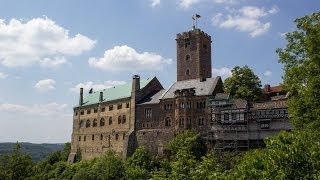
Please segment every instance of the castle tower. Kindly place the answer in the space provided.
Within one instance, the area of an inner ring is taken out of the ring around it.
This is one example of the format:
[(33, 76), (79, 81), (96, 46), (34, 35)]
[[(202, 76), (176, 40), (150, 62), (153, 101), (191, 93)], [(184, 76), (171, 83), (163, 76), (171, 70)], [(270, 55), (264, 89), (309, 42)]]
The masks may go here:
[(181, 81), (191, 79), (195, 79), (200, 78), (200, 80), (204, 80), (206, 78), (212, 78), (211, 53), (211, 36), (210, 36), (199, 29), (194, 28), (190, 31), (181, 33), (176, 35), (177, 49), (177, 81)]

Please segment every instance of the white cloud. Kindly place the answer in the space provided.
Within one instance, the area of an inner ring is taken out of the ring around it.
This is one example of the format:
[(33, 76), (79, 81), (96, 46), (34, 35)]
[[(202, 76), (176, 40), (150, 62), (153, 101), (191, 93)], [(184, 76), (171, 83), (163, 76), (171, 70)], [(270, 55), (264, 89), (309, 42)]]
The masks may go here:
[(69, 89), (74, 92), (79, 93), (79, 89), (82, 88), (83, 88), (85, 92), (88, 92), (91, 88), (95, 91), (96, 91), (108, 88), (114, 87), (114, 86), (126, 84), (126, 82), (124, 81), (112, 81), (108, 80), (101, 84), (97, 83), (95, 84), (94, 82), (90, 81), (84, 83), (80, 83), (75, 86), (75, 87)]
[(268, 70), (267, 70), (262, 74), (267, 77), (271, 77), (272, 75), (272, 71)]
[(46, 17), (42, 18), (35, 18), (27, 21), (12, 19), (6, 24), (5, 20), (0, 19), (0, 63), (7, 67), (28, 66), (35, 64), (40, 64), (47, 67), (60, 65), (66, 63), (65, 56), (76, 56), (81, 54), (85, 51), (87, 51), (93, 48), (96, 42), (81, 34), (77, 34), (73, 37), (69, 36), (69, 31), (58, 25), (53, 21)]
[(49, 116), (57, 113), (61, 113), (66, 110), (66, 109), (68, 105), (66, 104), (60, 104), (53, 102), (54, 103), (44, 104), (35, 104), (31, 106), (27, 106), (23, 105), (6, 103), (2, 104), (0, 104), (0, 111), (15, 112), (20, 112), (28, 114), (44, 116)]
[(200, 2), (202, 0), (179, 0), (178, 3), (179, 7), (183, 9), (187, 9), (191, 7), (191, 6)]
[(237, 2), (234, 0), (213, 0), (214, 3), (223, 4), (234, 4)]
[(225, 67), (221, 67), (223, 68), (214, 68), (212, 69), (212, 73), (213, 77), (217, 76), (221, 76), (221, 77), (223, 80), (227, 78), (228, 77), (232, 76), (231, 68)]
[(161, 2), (161, 0), (150, 0), (150, 6), (153, 7), (159, 6)]
[(70, 141), (70, 139), (72, 128), (72, 109), (66, 104), (59, 104), (55, 102), (45, 104), (38, 104), (28, 105), (5, 103), (0, 104), (0, 116), (5, 118), (0, 119), (0, 138), (2, 142), (14, 142), (18, 141), (23, 142), (46, 143), (61, 143)]
[(271, 22), (262, 22), (262, 18), (268, 15), (277, 13), (279, 10), (277, 6), (272, 7), (270, 10), (265, 10), (265, 8), (260, 8), (252, 6), (245, 6), (238, 10), (229, 12), (232, 14), (225, 15), (221, 13), (216, 14), (212, 19), (212, 21), (213, 25), (222, 28), (230, 29), (233, 28), (241, 32), (245, 32), (249, 33), (251, 37), (255, 37), (264, 34), (269, 30), (271, 26)]
[(7, 74), (0, 72), (0, 79), (4, 79), (8, 77), (8, 74)]
[(289, 32), (284, 32), (282, 33), (278, 33), (280, 37), (285, 38), (287, 33)]
[(115, 46), (114, 48), (106, 50), (103, 57), (99, 58), (91, 57), (88, 61), (89, 65), (96, 68), (104, 70), (111, 70), (115, 71), (120, 70), (132, 71), (139, 70), (161, 70), (164, 66), (172, 63), (172, 59), (165, 59), (160, 55), (153, 53), (147, 52), (139, 53), (134, 49), (126, 45), (121, 46)]
[(49, 91), (55, 89), (55, 86), (54, 85), (56, 84), (55, 80), (51, 79), (43, 79), (45, 80), (41, 80), (36, 83), (34, 87), (38, 90), (38, 91), (43, 92)]

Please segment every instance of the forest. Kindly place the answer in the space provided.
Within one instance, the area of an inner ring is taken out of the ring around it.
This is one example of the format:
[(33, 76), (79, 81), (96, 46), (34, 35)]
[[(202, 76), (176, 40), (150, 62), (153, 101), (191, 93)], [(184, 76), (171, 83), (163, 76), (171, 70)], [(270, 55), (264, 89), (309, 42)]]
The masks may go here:
[[(12, 153), (0, 155), (0, 179), (87, 179), (157, 179), (210, 179), (320, 179), (320, 71), (320, 12), (296, 19), (296, 30), (286, 33), (286, 47), (275, 50), (279, 57), (279, 63), (283, 64), (284, 68), (283, 86), (289, 94), (288, 102), (290, 118), (295, 130), (288, 132), (282, 132), (272, 137), (265, 139), (265, 147), (248, 151), (244, 153), (224, 152), (218, 153), (207, 150), (203, 141), (195, 131), (187, 131), (178, 135), (170, 142), (166, 148), (164, 157), (158, 158), (153, 157), (142, 147), (137, 148), (133, 155), (126, 159), (120, 158), (115, 152), (109, 151), (102, 156), (88, 161), (78, 158), (76, 163), (70, 164), (66, 162), (70, 151), (70, 143), (65, 144), (63, 149), (50, 154), (40, 162), (34, 162), (28, 154), (22, 153), (19, 143), (15, 146)], [(240, 96), (247, 93), (240, 92), (236, 89), (232, 89), (235, 95)], [(251, 99), (256, 98), (249, 93)]]

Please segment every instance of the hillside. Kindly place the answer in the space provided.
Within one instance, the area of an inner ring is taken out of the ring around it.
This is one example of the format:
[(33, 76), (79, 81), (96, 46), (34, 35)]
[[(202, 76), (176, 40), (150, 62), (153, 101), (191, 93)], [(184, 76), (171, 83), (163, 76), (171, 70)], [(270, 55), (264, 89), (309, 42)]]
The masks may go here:
[[(34, 161), (39, 161), (48, 155), (49, 153), (57, 151), (63, 149), (64, 144), (37, 144), (29, 143), (21, 142), (23, 143), (19, 143), (21, 147), (21, 151), (30, 155)], [(0, 154), (2, 154), (11, 153), (16, 143), (0, 143)]]

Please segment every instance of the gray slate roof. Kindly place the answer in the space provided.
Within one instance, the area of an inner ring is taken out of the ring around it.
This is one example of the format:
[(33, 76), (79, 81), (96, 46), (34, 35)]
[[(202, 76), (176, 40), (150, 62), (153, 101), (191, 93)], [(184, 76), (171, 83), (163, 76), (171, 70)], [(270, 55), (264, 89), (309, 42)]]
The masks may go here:
[(161, 101), (158, 99), (162, 96), (165, 91), (165, 89), (164, 89), (160, 90), (160, 91), (156, 93), (146, 97), (139, 102), (138, 104), (157, 104)]
[(180, 81), (178, 81), (171, 85), (171, 86), (163, 95), (163, 96), (159, 98), (162, 99), (174, 98), (174, 92), (179, 89), (185, 89), (194, 88), (196, 93), (194, 94), (197, 96), (202, 96), (211, 95), (213, 92), (220, 78), (218, 75), (218, 77), (212, 78), (207, 78), (206, 81), (202, 81), (201, 83), (200, 79), (195, 79)]

